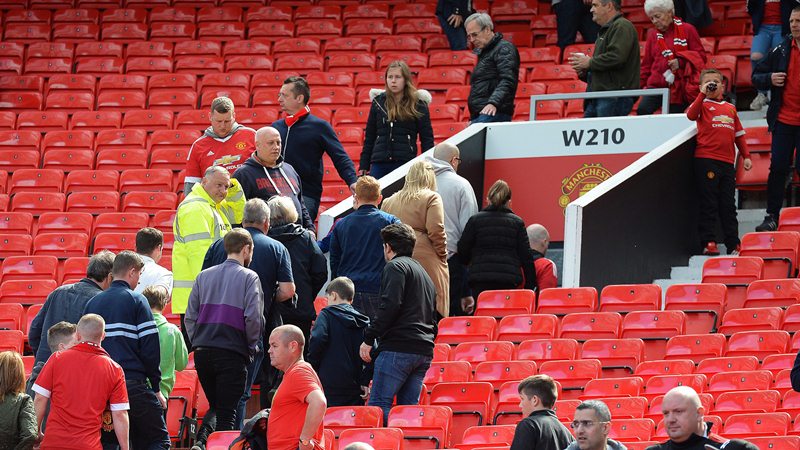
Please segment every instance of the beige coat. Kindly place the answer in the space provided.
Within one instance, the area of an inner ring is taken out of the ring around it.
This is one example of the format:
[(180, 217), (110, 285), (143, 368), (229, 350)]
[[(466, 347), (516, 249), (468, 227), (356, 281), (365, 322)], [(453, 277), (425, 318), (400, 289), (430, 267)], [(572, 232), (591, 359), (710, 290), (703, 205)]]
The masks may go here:
[(449, 317), (449, 277), (446, 248), (446, 237), (444, 225), (444, 211), (441, 196), (432, 190), (423, 190), (417, 199), (401, 204), (396, 195), (392, 196), (384, 201), (381, 209), (395, 216), (415, 230), (416, 242), (412, 257), (420, 263), (433, 281), (436, 291), (436, 309), (442, 317)]

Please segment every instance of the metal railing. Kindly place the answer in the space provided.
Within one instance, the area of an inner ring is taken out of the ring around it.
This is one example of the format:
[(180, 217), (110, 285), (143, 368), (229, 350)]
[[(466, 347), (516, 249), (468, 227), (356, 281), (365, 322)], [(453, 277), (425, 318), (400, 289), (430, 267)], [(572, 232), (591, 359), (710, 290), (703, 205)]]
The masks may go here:
[(536, 104), (540, 101), (568, 100), (605, 98), (618, 97), (662, 96), (661, 109), (663, 114), (669, 114), (669, 88), (657, 88), (655, 89), (619, 90), (611, 91), (588, 92), (572, 93), (565, 93), (534, 95), (531, 96), (530, 119), (532, 121), (536, 120)]

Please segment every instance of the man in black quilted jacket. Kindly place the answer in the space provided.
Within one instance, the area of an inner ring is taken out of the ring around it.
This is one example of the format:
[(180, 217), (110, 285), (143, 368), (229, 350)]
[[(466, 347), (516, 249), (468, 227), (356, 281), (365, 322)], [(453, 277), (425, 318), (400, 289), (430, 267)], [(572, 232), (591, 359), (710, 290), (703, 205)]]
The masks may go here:
[(502, 34), (494, 32), (492, 20), (487, 13), (476, 13), (469, 16), (465, 22), (465, 27), (468, 41), (472, 44), (474, 52), (478, 55), (478, 59), (470, 79), (471, 88), (468, 100), (468, 105), (471, 123), (500, 122), (511, 121), (514, 113), (514, 100), (518, 83), (520, 60), (519, 53), (514, 44), (504, 39)]

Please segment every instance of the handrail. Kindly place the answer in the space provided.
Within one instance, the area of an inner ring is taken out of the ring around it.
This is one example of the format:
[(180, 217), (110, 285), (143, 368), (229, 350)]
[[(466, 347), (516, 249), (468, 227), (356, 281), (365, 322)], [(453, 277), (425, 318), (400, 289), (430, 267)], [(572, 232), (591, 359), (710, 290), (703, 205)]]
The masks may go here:
[(669, 114), (669, 88), (657, 88), (655, 89), (646, 89), (624, 90), (589, 92), (545, 94), (531, 96), (530, 119), (532, 121), (536, 120), (536, 102), (541, 101), (588, 99), (619, 97), (657, 96), (662, 96), (662, 104), (661, 106), (662, 114)]

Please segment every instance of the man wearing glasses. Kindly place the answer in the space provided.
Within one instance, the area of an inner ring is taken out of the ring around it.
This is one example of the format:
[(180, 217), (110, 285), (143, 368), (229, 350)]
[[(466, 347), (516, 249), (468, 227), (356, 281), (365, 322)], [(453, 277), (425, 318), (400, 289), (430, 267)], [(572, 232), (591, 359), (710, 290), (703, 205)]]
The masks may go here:
[(517, 426), (510, 450), (565, 450), (574, 440), (570, 432), (558, 419), (553, 409), (557, 396), (557, 387), (555, 382), (549, 375), (535, 375), (522, 380), (518, 386), (523, 419)]
[(489, 15), (485, 13), (476, 13), (469, 16), (465, 22), (466, 36), (478, 58), (470, 78), (471, 89), (468, 99), (468, 105), (471, 123), (500, 122), (511, 121), (514, 113), (514, 100), (518, 84), (520, 61), (519, 52), (513, 43), (503, 39), (503, 34), (494, 32), (493, 23)]
[(576, 438), (576, 441), (569, 445), (565, 450), (627, 450), (623, 444), (608, 438), (610, 427), (611, 415), (608, 407), (604, 402), (597, 400), (588, 400), (577, 406), (571, 427)]

